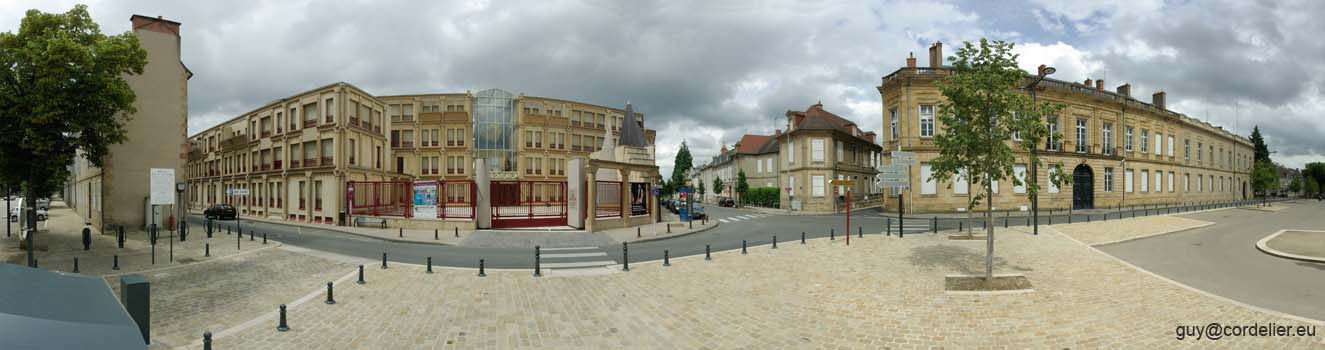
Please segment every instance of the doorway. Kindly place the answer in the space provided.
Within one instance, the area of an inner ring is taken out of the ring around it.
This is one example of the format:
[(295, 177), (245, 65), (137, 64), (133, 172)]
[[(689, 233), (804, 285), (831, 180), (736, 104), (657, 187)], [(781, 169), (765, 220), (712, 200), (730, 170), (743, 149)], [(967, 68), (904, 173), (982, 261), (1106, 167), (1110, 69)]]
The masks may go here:
[(1074, 169), (1073, 176), (1073, 209), (1093, 209), (1093, 173), (1090, 167), (1085, 164), (1080, 164)]

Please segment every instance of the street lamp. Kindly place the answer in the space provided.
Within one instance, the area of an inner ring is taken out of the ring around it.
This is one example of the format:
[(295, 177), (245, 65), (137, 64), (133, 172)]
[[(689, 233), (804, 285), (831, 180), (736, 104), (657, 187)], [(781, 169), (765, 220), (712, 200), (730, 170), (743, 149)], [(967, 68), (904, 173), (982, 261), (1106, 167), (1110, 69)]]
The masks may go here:
[[(1036, 190), (1032, 195), (1031, 204), (1033, 215), (1033, 234), (1038, 235), (1038, 182), (1037, 171), (1038, 165), (1036, 161), (1037, 150), (1037, 145), (1031, 144), (1031, 180), (1037, 182)], [(1036, 88), (1039, 83), (1044, 80), (1046, 76), (1055, 73), (1057, 69), (1042, 64), (1038, 68), (1037, 74), (1035, 78), (1025, 89), (1029, 89), (1032, 100), (1032, 105), (1036, 112), (1037, 119), (1041, 117), (1038, 112), (1038, 105), (1036, 101)]]

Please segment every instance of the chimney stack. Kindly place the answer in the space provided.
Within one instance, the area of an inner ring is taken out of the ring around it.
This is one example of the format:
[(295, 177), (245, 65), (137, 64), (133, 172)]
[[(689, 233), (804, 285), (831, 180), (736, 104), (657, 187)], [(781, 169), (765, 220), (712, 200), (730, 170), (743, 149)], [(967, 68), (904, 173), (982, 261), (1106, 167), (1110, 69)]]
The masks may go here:
[(1152, 104), (1158, 108), (1162, 109), (1166, 108), (1165, 104), (1166, 94), (1163, 90), (1152, 94)]
[(1095, 86), (1097, 92), (1102, 91), (1103, 91), (1104, 86), (1104, 82), (1105, 83), (1103, 79), (1100, 79), (1095, 81), (1096, 85)]
[(913, 52), (911, 52), (906, 60), (906, 67), (909, 68), (916, 68), (916, 60), (914, 56)]
[(1116, 89), (1116, 92), (1121, 95), (1123, 95), (1127, 97), (1130, 97), (1130, 83), (1129, 83), (1118, 86)]
[(943, 61), (942, 42), (935, 42), (930, 48), (930, 55), (929, 59), (931, 68), (941, 68)]
[(1092, 79), (1089, 78), (1085, 79), (1085, 80), (1083, 84), (1088, 87), (1092, 86)]

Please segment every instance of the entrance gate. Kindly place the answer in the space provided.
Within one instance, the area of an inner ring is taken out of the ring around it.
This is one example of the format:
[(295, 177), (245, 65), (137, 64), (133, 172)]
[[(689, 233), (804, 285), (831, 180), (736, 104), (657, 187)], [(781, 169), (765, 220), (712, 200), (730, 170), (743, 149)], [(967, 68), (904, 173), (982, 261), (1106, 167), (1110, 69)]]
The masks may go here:
[(567, 226), (568, 209), (566, 198), (567, 186), (565, 181), (522, 181), (492, 181), (490, 185), (491, 199), (492, 227), (499, 228), (553, 226)]
[(1093, 173), (1089, 166), (1081, 164), (1074, 169), (1073, 176), (1073, 209), (1093, 209)]

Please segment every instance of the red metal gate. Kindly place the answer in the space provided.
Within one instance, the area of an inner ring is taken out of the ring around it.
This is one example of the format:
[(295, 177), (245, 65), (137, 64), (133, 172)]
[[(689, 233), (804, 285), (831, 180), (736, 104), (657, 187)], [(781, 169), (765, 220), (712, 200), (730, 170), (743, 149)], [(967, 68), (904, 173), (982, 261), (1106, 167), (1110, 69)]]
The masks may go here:
[(491, 194), (492, 224), (493, 228), (560, 226), (567, 225), (568, 210), (566, 198), (567, 184), (561, 181), (493, 181), (490, 185)]

